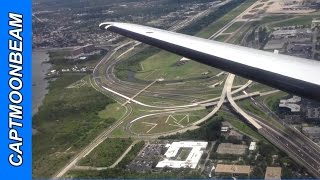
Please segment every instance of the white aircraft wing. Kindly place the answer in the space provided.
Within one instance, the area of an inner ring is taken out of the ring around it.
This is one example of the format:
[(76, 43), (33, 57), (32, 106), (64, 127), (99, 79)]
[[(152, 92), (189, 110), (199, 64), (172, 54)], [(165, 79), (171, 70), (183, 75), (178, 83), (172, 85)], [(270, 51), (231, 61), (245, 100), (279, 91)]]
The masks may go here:
[(196, 37), (158, 29), (134, 24), (110, 22), (100, 24), (100, 28), (119, 34), (168, 51), (191, 59), (235, 74), (276, 88), (284, 91), (316, 100), (320, 101), (320, 62), (318, 61), (267, 52), (250, 48), (224, 43)]

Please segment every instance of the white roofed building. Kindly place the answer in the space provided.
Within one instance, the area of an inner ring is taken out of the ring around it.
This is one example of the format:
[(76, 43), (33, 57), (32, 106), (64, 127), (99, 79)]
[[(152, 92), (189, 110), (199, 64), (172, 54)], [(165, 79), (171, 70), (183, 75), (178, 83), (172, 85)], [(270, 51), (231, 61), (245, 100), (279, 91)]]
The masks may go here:
[[(170, 167), (173, 168), (190, 168), (195, 169), (197, 166), (203, 153), (203, 149), (207, 148), (208, 142), (190, 141), (181, 141), (179, 142), (174, 142), (170, 145), (168, 149), (164, 155), (165, 159), (159, 162), (156, 166), (158, 168)], [(181, 148), (190, 148), (191, 150), (185, 160), (176, 160), (177, 156), (179, 156), (179, 153)]]

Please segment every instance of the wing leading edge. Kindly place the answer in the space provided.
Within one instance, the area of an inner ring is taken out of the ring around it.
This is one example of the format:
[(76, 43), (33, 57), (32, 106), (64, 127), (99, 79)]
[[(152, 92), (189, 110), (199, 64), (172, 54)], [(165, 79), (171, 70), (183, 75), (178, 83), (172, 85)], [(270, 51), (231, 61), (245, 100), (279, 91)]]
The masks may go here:
[(100, 24), (100, 28), (106, 30), (134, 39), (139, 41), (168, 51), (191, 59), (235, 74), (247, 78), (276, 88), (281, 90), (312, 99), (320, 101), (320, 62), (296, 57), (272, 53), (254, 49), (234, 45), (210, 40), (158, 29), (139, 25), (124, 23), (107, 22)]

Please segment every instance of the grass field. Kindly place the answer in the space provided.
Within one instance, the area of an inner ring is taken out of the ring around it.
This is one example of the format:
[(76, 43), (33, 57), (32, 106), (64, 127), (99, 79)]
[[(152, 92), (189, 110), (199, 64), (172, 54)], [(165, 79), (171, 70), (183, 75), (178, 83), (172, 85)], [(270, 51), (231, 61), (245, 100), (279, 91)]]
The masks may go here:
[(274, 27), (289, 26), (304, 25), (308, 25), (309, 27), (313, 18), (320, 17), (320, 15), (307, 15), (305, 16), (298, 16), (294, 18), (292, 18), (275, 23), (271, 24), (270, 27)]
[(248, 93), (252, 92), (261, 91), (259, 92), (268, 91), (275, 90), (275, 89), (266, 85), (255, 82), (254, 81), (248, 90), (246, 90)]
[(192, 149), (190, 148), (180, 148), (180, 153), (178, 155), (176, 160), (185, 161), (190, 153)]
[(214, 39), (214, 40), (218, 41), (223, 42), (230, 36), (228, 35), (219, 35), (219, 36)]
[(248, 81), (248, 79), (243, 78), (239, 76), (236, 76), (233, 83), (233, 86), (243, 85), (247, 83)]
[(80, 161), (78, 165), (84, 166), (103, 167), (107, 167), (112, 165), (126, 150), (132, 143), (133, 141), (130, 139), (108, 138), (110, 139), (107, 139), (96, 148), (88, 155)]
[(240, 105), (243, 109), (253, 113), (259, 116), (259, 117), (268, 118), (266, 114), (255, 106), (251, 101), (252, 100), (246, 99), (244, 100), (239, 101), (239, 107)]
[(121, 106), (121, 104), (117, 103), (112, 103), (114, 104), (107, 105), (104, 110), (100, 111), (99, 110), (98, 116), (103, 119), (111, 118), (118, 119), (122, 117), (125, 111), (125, 107)]
[(228, 13), (221, 18), (216, 21), (212, 23), (207, 27), (200, 31), (197, 35), (197, 36), (205, 38), (209, 38), (209, 37), (220, 29), (228, 23), (233, 19), (239, 15), (246, 9), (258, 0), (247, 0), (239, 6)]
[(255, 105), (251, 100), (247, 99), (239, 102), (239, 106), (243, 108), (245, 110), (254, 114), (268, 122), (270, 124), (272, 124), (279, 127), (279, 128), (282, 127), (280, 123), (274, 119), (272, 119), (274, 118), (267, 113), (266, 113)]
[(143, 71), (136, 73), (136, 78), (144, 80), (149, 80), (151, 81), (160, 78), (165, 78), (165, 80), (176, 80), (197, 77), (202, 76), (202, 73), (209, 72), (209, 74), (207, 75), (219, 73), (219, 70), (197, 62), (193, 61), (189, 61), (182, 65), (178, 66), (177, 63), (182, 57), (166, 51), (162, 51), (148, 58), (141, 62), (141, 66), (143, 66)]
[(171, 131), (185, 127), (202, 118), (208, 112), (205, 110), (202, 111), (189, 113), (166, 114), (157, 116), (153, 116), (142, 119), (132, 124), (131, 131), (135, 133), (142, 134), (151, 134), (167, 132)]
[(105, 119), (98, 116), (98, 112), (104, 109), (109, 104), (114, 101), (99, 93), (87, 84), (78, 88), (65, 88), (81, 79), (87, 80), (86, 74), (68, 74), (60, 77), (55, 81), (50, 83), (49, 87), (49, 91), (44, 100), (43, 105), (39, 108), (39, 112), (33, 116), (33, 128), (37, 130), (37, 132), (33, 137), (33, 177), (49, 177), (66, 163), (74, 154), (78, 152), (80, 148), (86, 145), (100, 132), (111, 125), (116, 119), (109, 118)]
[(245, 24), (240, 30), (236, 32), (234, 36), (232, 36), (229, 40), (228, 38), (228, 43), (239, 45), (241, 45), (242, 41), (244, 38), (247, 32), (252, 28), (254, 23), (253, 22), (249, 22)]
[(289, 94), (285, 92), (281, 92), (271, 95), (268, 96), (264, 98), (264, 102), (269, 108), (270, 109), (273, 111), (276, 111), (279, 103), (281, 99), (287, 97)]
[(225, 33), (232, 33), (239, 29), (244, 23), (245, 22), (235, 22), (235, 23), (231, 25), (228, 29), (223, 32)]

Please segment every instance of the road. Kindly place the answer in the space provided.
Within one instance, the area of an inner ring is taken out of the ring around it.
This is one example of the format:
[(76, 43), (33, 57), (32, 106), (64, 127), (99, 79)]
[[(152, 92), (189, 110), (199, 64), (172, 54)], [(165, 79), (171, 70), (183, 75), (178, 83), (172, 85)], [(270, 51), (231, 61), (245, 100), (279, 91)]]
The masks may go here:
[(116, 167), (128, 153), (129, 153), (133, 146), (139, 142), (139, 140), (135, 140), (117, 160), (110, 166), (106, 167), (101, 167), (85, 166), (79, 166), (75, 165), (74, 164), (73, 169), (80, 170), (95, 170), (99, 171), (108, 169)]
[[(280, 123), (276, 125), (272, 123), (267, 120), (257, 116), (249, 112), (247, 113), (243, 110), (235, 103), (231, 93), (231, 86), (229, 86), (227, 92), (227, 96), (228, 100), (235, 111), (256, 128), (261, 135), (262, 135), (279, 148), (286, 152), (290, 157), (303, 166), (315, 177), (320, 178), (320, 148), (313, 143), (309, 141), (307, 141), (305, 136), (303, 136), (295, 131), (287, 124), (283, 123), (283, 127), (278, 127), (282, 125)], [(234, 75), (229, 75), (227, 81), (231, 81), (227, 83), (231, 85), (234, 78)], [(257, 106), (258, 102), (253, 99), (252, 99)], [(266, 112), (266, 109), (263, 110)]]
[(131, 108), (126, 107), (126, 110), (122, 117), (114, 124), (109, 128), (100, 134), (88, 145), (79, 152), (76, 156), (72, 158), (72, 160), (57, 173), (51, 178), (53, 179), (57, 179), (61, 178), (71, 169), (79, 162), (79, 160), (86, 156), (94, 149), (104, 141), (113, 130), (123, 123), (123, 120), (127, 118), (130, 114), (132, 110)]
[(258, 130), (262, 128), (256, 121), (253, 117), (250, 116), (241, 109), (235, 102), (232, 96), (231, 90), (232, 86), (235, 76), (234, 74), (229, 74), (228, 78), (227, 79), (228, 84), (227, 91), (227, 96), (228, 100), (235, 111), (243, 117)]
[(210, 35), (209, 39), (214, 39), (219, 36), (223, 34), (224, 30), (225, 31), (234, 24), (237, 20), (241, 19), (241, 17), (247, 13), (254, 7), (261, 2), (259, 1), (257, 1), (248, 8), (232, 20), (228, 23), (222, 28), (211, 36)]
[[(106, 90), (113, 93), (118, 96), (120, 96), (125, 99), (130, 100), (130, 98), (120, 93), (103, 86), (100, 77), (99, 67), (107, 67), (105, 74), (110, 83), (109, 86), (116, 87), (120, 87), (125, 89), (124, 93), (128, 93), (130, 91), (136, 95), (138, 89), (142, 89), (141, 85), (134, 84), (129, 82), (124, 82), (116, 78), (114, 74), (114, 66), (120, 61), (120, 57), (134, 49), (135, 47), (141, 44), (137, 42), (133, 47), (127, 50), (118, 57), (116, 61), (110, 62), (110, 58), (117, 53), (117, 51), (127, 46), (134, 42), (129, 42), (118, 47), (111, 52), (106, 55), (98, 64), (95, 68), (93, 72), (93, 78), (95, 85), (92, 87), (99, 87), (100, 91)], [(110, 128), (101, 134), (91, 143), (86, 147), (79, 153), (63, 168), (58, 173), (53, 176), (53, 178), (61, 178), (68, 171), (75, 166), (80, 159), (88, 154), (103, 141), (112, 130), (119, 126), (122, 122), (124, 121), (120, 120)], [(216, 113), (221, 107), (225, 100), (226, 94), (226, 85), (221, 94), (220, 99), (217, 105), (214, 110), (201, 120), (200, 122), (204, 121)], [(191, 107), (197, 106), (195, 104), (190, 104), (182, 107), (182, 108)], [(166, 94), (173, 95), (169, 93), (153, 92), (159, 94), (168, 95)], [(195, 89), (196, 93), (201, 93), (201, 89)], [(228, 24), (221, 29), (227, 29), (230, 24)], [(193, 126), (187, 129), (193, 129), (197, 127)], [(216, 38), (219, 34), (211, 36)], [(119, 98), (116, 98), (119, 102), (124, 100), (119, 100)], [(131, 100), (136, 103), (139, 101)], [(163, 107), (166, 109), (171, 108), (169, 107)], [(179, 108), (181, 107), (170, 107), (172, 108)], [(143, 102), (138, 104), (143, 105)], [(122, 89), (118, 90), (122, 92)], [(231, 26), (234, 23), (232, 22)], [(181, 28), (182, 26), (177, 27)]]
[[(147, 97), (152, 97), (156, 95), (163, 98), (185, 100), (187, 103), (191, 98), (198, 99), (192, 95), (204, 92), (202, 88), (193, 88), (180, 90), (177, 92), (174, 88), (172, 89), (165, 87), (161, 89), (154, 89), (150, 90), (144, 89), (149, 82), (144, 82), (136, 83), (124, 81), (117, 78), (114, 71), (115, 65), (121, 61), (121, 57), (130, 52), (142, 43), (136, 42), (129, 42), (123, 45), (122, 45), (110, 52), (101, 60), (95, 68), (93, 74), (93, 86), (99, 91), (105, 92), (109, 94), (112, 93), (114, 98), (121, 104), (129, 101), (145, 107), (160, 109), (158, 113), (151, 114), (139, 117), (140, 119), (158, 114), (170, 112), (188, 111), (198, 107), (204, 101), (209, 103), (218, 100), (215, 107), (209, 114), (190, 126), (185, 128), (170, 132), (158, 134), (153, 134), (150, 138), (156, 138), (160, 136), (174, 134), (178, 132), (183, 132), (198, 128), (197, 125), (205, 121), (214, 115), (218, 111), (226, 101), (226, 97), (236, 112), (240, 114), (258, 129), (260, 133), (268, 139), (278, 147), (282, 149), (290, 155), (294, 159), (305, 166), (315, 177), (319, 177), (320, 168), (319, 164), (320, 160), (318, 156), (312, 158), (310, 154), (319, 154), (318, 149), (310, 145), (309, 141), (302, 142), (303, 137), (298, 136), (291, 131), (287, 134), (279, 130), (264, 123), (258, 118), (250, 116), (245, 112), (234, 102), (235, 98), (232, 95), (240, 92), (247, 88), (253, 81), (250, 81), (233, 91), (232, 90), (234, 75), (228, 74), (227, 80), (225, 82), (220, 97), (212, 99), (209, 101), (206, 99), (195, 101), (199, 103), (194, 103), (178, 106), (156, 106), (143, 103), (132, 98), (140, 94)], [(132, 110), (129, 104), (126, 103), (126, 112), (121, 119), (108, 129), (102, 133), (91, 143), (79, 153), (63, 168), (56, 174), (54, 175), (54, 179), (63, 177), (65, 173), (75, 166), (79, 160), (87, 155), (96, 147), (106, 139), (111, 132), (124, 122), (122, 121), (129, 116)], [(231, 26), (238, 19), (257, 4), (254, 4), (210, 37), (212, 39), (218, 36)], [(134, 45), (122, 53), (113, 61), (110, 60), (121, 50), (131, 45), (132, 43)], [(290, 139), (291, 135), (302, 139)], [(177, 26), (172, 29), (178, 29), (183, 26)], [(144, 136), (138, 136), (140, 138), (144, 138)], [(102, 78), (101, 74), (105, 74)]]

